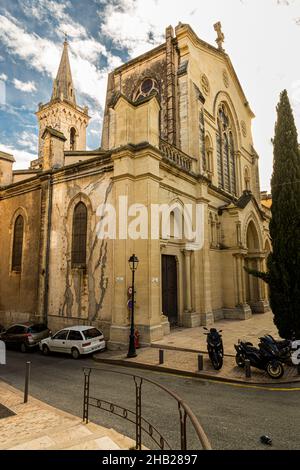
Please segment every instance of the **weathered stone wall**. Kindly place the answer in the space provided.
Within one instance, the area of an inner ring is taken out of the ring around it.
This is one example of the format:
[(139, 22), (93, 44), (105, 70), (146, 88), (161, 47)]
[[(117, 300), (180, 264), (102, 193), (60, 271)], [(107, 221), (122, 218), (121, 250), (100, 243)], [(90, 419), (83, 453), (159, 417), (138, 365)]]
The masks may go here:
[[(53, 203), (50, 253), (49, 308), (48, 320), (51, 327), (57, 329), (69, 324), (94, 324), (105, 328), (106, 332), (111, 320), (112, 259), (112, 242), (108, 240), (100, 240), (97, 236), (97, 224), (100, 219), (96, 214), (97, 209), (100, 204), (111, 202), (112, 183), (109, 173), (100, 173), (95, 170), (95, 174), (83, 175), (71, 180), (54, 181), (53, 192)], [(76, 204), (81, 201), (86, 205), (88, 213), (87, 246), (87, 258), (86, 269), (72, 267), (71, 262), (73, 212)]]
[[(9, 190), (2, 192), (2, 198), (0, 201), (0, 244), (1, 248), (0, 253), (0, 322), (6, 326), (13, 321), (22, 321), (37, 317), (38, 311), (38, 289), (39, 267), (39, 252), (41, 197), (41, 192), (37, 184), (37, 188), (23, 187), (19, 193), (17, 191), (13, 197), (9, 197)], [(22, 267), (21, 272), (13, 272), (11, 268), (14, 225), (15, 220), (20, 213), (24, 219), (24, 231), (23, 246)]]
[[(6, 222), (0, 225), (0, 323), (6, 325), (14, 321), (24, 321), (30, 319), (45, 320), (48, 312), (48, 324), (54, 330), (75, 323), (95, 324), (103, 328), (108, 338), (111, 319), (111, 292), (112, 254), (111, 241), (97, 239), (97, 224), (99, 220), (96, 214), (97, 208), (101, 203), (110, 202), (112, 187), (110, 176), (109, 163), (95, 160), (84, 169), (82, 175), (77, 167), (70, 169), (48, 174), (29, 181), (25, 181), (1, 191), (0, 210), (1, 220)], [(87, 269), (71, 268), (72, 223), (74, 206), (81, 200), (86, 204), (88, 210)], [(11, 270), (14, 221), (20, 213), (24, 219), (24, 233), (22, 267), (20, 274)], [(49, 260), (47, 257), (48, 228), (49, 221), (51, 224)], [(49, 274), (49, 288), (47, 292), (47, 274)]]

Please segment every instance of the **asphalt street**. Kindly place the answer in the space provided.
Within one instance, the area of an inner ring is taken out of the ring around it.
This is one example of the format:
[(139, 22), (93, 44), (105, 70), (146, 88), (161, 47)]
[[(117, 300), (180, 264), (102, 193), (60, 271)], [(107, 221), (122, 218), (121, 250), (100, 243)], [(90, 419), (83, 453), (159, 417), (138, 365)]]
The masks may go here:
[[(109, 371), (138, 374), (155, 381), (175, 392), (186, 401), (198, 418), (208, 436), (214, 449), (271, 449), (260, 443), (260, 436), (267, 435), (271, 437), (273, 442), (272, 449), (284, 449), (288, 450), (300, 448), (300, 392), (296, 385), (290, 389), (286, 385), (276, 390), (244, 387), (147, 371), (97, 364), (90, 358), (83, 358), (76, 361), (67, 356), (61, 355), (42, 356), (39, 352), (22, 353), (17, 351), (7, 351), (7, 366), (0, 365), (0, 378), (17, 388), (23, 391), (26, 360), (32, 362), (31, 370), (30, 393), (35, 397), (61, 409), (78, 416), (82, 416), (83, 389), (83, 367), (95, 367), (100, 370), (91, 374), (91, 395), (120, 405), (135, 411), (135, 389), (133, 379), (124, 375), (120, 375)], [(179, 422), (176, 402), (162, 390), (144, 382), (142, 396), (142, 415), (157, 428), (174, 449), (179, 449)], [(95, 408), (90, 408), (90, 420), (107, 427), (114, 429), (133, 438), (135, 437), (135, 426), (124, 419)], [(188, 431), (189, 449), (195, 450), (201, 448), (190, 425)], [(144, 439), (144, 444), (150, 448), (155, 448), (149, 439)]]

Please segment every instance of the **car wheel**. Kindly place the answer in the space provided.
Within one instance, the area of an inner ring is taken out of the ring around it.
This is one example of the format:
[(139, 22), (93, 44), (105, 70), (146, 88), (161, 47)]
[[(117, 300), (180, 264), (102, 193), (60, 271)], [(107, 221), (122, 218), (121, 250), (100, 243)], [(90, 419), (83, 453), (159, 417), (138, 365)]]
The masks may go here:
[(50, 352), (48, 347), (47, 345), (43, 345), (42, 350), (43, 355), (47, 356), (48, 354), (49, 356), (49, 352)]
[(72, 348), (71, 353), (74, 360), (75, 358), (75, 360), (79, 358), (80, 354), (77, 348)]
[(22, 353), (26, 353), (27, 351), (27, 347), (25, 343), (21, 343), (20, 349)]

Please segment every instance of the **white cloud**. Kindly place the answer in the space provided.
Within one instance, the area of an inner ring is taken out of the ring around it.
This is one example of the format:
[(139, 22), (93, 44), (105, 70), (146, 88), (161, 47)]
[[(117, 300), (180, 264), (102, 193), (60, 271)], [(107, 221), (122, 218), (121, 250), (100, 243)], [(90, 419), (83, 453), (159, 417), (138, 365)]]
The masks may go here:
[(32, 67), (40, 72), (45, 72), (54, 77), (57, 71), (60, 52), (60, 47), (49, 40), (41, 38), (35, 34), (27, 33), (17, 21), (17, 20), (11, 17), (0, 15), (0, 39), (10, 52), (28, 63), (28, 67)]
[(7, 81), (8, 78), (6, 74), (2, 73), (1, 75), (0, 73), (0, 80), (5, 81)]
[(36, 86), (34, 82), (33, 81), (23, 82), (17, 79), (14, 79), (13, 82), (15, 88), (21, 91), (29, 93), (35, 91), (36, 91)]
[(23, 131), (19, 137), (18, 141), (18, 145), (27, 149), (34, 153), (37, 153), (38, 147), (38, 136), (34, 133), (29, 132), (27, 131)]
[(64, 1), (63, 3), (52, 0), (22, 0), (22, 6), (23, 12), (29, 17), (34, 17), (40, 21), (44, 21), (49, 19), (49, 14), (59, 20), (65, 20), (69, 16), (65, 13), (65, 9), (70, 5), (70, 1)]
[[(19, 24), (15, 18), (0, 15), (0, 38), (9, 51), (9, 52), (27, 62), (28, 66), (33, 68), (38, 71), (47, 73), (52, 79), (56, 76), (62, 51), (62, 45), (58, 45), (47, 39), (42, 38), (33, 33), (29, 33)], [(87, 38), (80, 41), (76, 39), (70, 42), (70, 59), (75, 87), (79, 92), (90, 97), (98, 103), (98, 106), (104, 106), (106, 89), (107, 71), (104, 69), (100, 70), (95, 64), (102, 53), (107, 54), (104, 46), (92, 39)]]
[(107, 52), (105, 46), (99, 42), (92, 38), (79, 39), (75, 38), (77, 39), (72, 40), (70, 44), (72, 50), (75, 55), (80, 57), (85, 60), (97, 64), (101, 55), (107, 56)]
[[(163, 37), (162, 33), (164, 33), (166, 17), (169, 21), (171, 11), (164, 7), (164, 3), (169, 3), (168, 1), (160, 2), (156, 0), (149, 0), (146, 2), (139, 0), (120, 0), (118, 6), (111, 4), (107, 5), (104, 12), (99, 12), (99, 16), (105, 20), (101, 26), (101, 32), (112, 40), (118, 46), (122, 48), (127, 48), (130, 54), (134, 56), (144, 53), (152, 46), (157, 45), (163, 41)], [(174, 11), (174, 1), (172, 10)]]
[(12, 146), (9, 146), (1, 144), (0, 146), (0, 150), (13, 155), (16, 161), (14, 164), (13, 168), (16, 169), (23, 169), (24, 167), (28, 168), (31, 160), (33, 160), (37, 158), (36, 154), (31, 153), (21, 149), (18, 149)]

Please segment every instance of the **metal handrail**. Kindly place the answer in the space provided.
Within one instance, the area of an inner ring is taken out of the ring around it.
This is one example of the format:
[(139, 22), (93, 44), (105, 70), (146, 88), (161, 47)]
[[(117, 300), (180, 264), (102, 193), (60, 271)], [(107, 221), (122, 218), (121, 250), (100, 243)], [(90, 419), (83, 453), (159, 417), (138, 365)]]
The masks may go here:
[[(159, 383), (141, 376), (124, 372), (116, 371), (109, 369), (94, 368), (88, 367), (84, 367), (83, 370), (86, 378), (87, 376), (86, 370), (89, 378), (91, 371), (101, 371), (101, 373), (112, 373), (127, 376), (133, 378), (137, 387), (136, 379), (140, 379), (140, 388), (144, 381), (153, 385), (161, 389), (167, 393), (177, 401), (181, 423), (181, 446), (182, 450), (186, 450), (187, 443), (186, 440), (186, 419), (188, 416), (193, 427), (202, 446), (203, 450), (213, 450), (207, 436), (197, 418), (191, 409), (180, 396), (163, 385), (159, 384)], [(85, 394), (83, 420), (88, 421), (88, 408), (89, 402)], [(137, 448), (141, 448), (141, 442), (137, 443)], [(85, 383), (85, 393), (88, 387), (90, 386)], [(185, 412), (182, 415), (181, 409)]]

